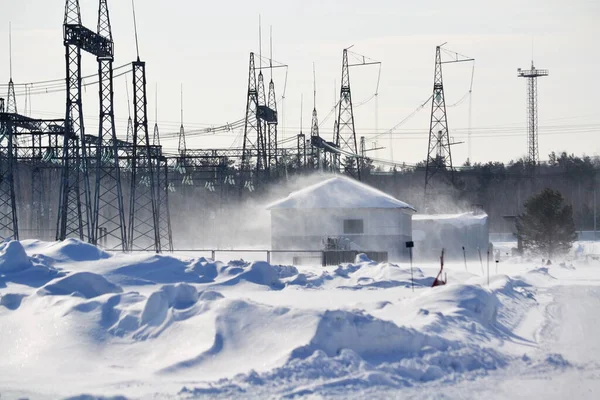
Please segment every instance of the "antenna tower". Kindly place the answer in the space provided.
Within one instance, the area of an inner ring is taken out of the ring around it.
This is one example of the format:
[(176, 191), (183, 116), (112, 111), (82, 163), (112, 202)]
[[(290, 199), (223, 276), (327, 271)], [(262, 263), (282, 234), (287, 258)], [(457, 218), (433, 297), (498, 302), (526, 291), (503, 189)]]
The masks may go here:
[(519, 68), (517, 71), (517, 77), (527, 78), (527, 113), (528, 117), (527, 134), (527, 161), (532, 174), (535, 170), (535, 167), (539, 164), (538, 125), (538, 101), (537, 78), (547, 76), (549, 75), (549, 70), (544, 70), (536, 69), (532, 60), (530, 70), (523, 70)]

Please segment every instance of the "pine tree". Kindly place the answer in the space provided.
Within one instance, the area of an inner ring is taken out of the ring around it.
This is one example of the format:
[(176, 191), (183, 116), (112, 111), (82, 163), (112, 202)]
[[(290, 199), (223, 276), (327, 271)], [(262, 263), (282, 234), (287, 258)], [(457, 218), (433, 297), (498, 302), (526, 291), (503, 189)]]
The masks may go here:
[(517, 237), (522, 241), (523, 249), (529, 249), (536, 253), (543, 254), (549, 258), (556, 254), (565, 253), (570, 249), (577, 236), (576, 234), (572, 206), (564, 204), (564, 199), (559, 191), (547, 188), (540, 193), (529, 198), (525, 204), (525, 212), (516, 219)]

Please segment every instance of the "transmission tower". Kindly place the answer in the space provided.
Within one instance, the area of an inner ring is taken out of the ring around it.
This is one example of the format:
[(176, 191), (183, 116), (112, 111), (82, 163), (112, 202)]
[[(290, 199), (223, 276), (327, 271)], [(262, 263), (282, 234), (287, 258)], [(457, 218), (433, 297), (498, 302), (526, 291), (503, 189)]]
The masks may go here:
[(118, 145), (114, 119), (113, 66), (114, 57), (112, 33), (107, 0), (100, 0), (98, 20), (98, 34), (111, 42), (110, 55), (97, 57), (99, 72), (100, 119), (98, 145), (96, 152), (96, 178), (94, 196), (92, 226), (92, 242), (123, 251), (127, 251), (127, 240), (120, 167)]
[(12, 55), (12, 27), (9, 21), (9, 79), (7, 99), (6, 108), (6, 112), (9, 113), (17, 114), (17, 105), (14, 86), (13, 80)]
[(258, 119), (258, 132), (257, 149), (258, 153), (257, 158), (257, 176), (260, 177), (262, 171), (268, 169), (267, 156), (266, 136), (267, 132), (267, 119), (265, 113), (267, 107), (266, 100), (266, 95), (262, 70), (259, 70), (257, 87), (258, 107), (257, 115)]
[[(260, 137), (260, 122), (258, 118), (258, 97), (256, 77), (254, 54), (252, 51), (250, 54), (246, 113), (244, 129), (244, 135), (241, 170), (242, 174), (241, 179), (245, 181), (240, 188), (242, 189), (251, 179), (251, 168), (252, 150), (259, 147)], [(253, 139), (256, 140), (256, 147), (253, 141)], [(257, 159), (257, 166), (259, 162)]]
[(549, 75), (549, 71), (536, 69), (532, 60), (530, 70), (522, 70), (520, 67), (517, 71), (519, 77), (527, 78), (527, 113), (528, 117), (527, 134), (527, 152), (528, 156), (527, 161), (532, 171), (539, 162), (538, 129), (538, 121), (537, 78), (547, 76)]
[[(0, 137), (0, 147), (4, 150), (0, 152), (0, 239), (4, 240), (6, 239), (19, 240), (18, 222), (16, 206), (15, 179), (14, 172), (16, 168), (15, 151), (15, 141), (14, 128), (9, 118), (5, 120), (1, 121), (2, 133)], [(2, 101), (2, 109), (0, 112), (3, 112), (4, 102)]]
[(450, 61), (442, 61), (441, 50), (442, 45), (436, 47), (433, 93), (431, 100), (432, 103), (427, 158), (425, 173), (425, 199), (432, 188), (432, 178), (437, 174), (449, 175), (449, 181), (454, 184), (454, 172), (452, 163), (451, 146), (459, 143), (451, 143), (449, 134), (443, 81), (442, 70), (442, 64), (461, 62), (474, 60), (455, 53), (457, 58)]
[(157, 252), (161, 251), (158, 221), (156, 194), (156, 185), (153, 156), (149, 138), (147, 115), (146, 79), (145, 62), (138, 60), (132, 63), (133, 71), (134, 117), (131, 175), (130, 204), (129, 211), (129, 250), (153, 250)]
[[(350, 84), (348, 57), (348, 49), (343, 49), (342, 74), (340, 96), (338, 107), (338, 111), (337, 124), (335, 132), (336, 137), (334, 141), (342, 152), (346, 151), (352, 154), (358, 154), (356, 135), (352, 102)], [(361, 178), (361, 173), (360, 168), (357, 163), (356, 174), (359, 181)], [(336, 157), (335, 165), (338, 169), (340, 165), (339, 153)]]
[(267, 122), (268, 134), (268, 160), (267, 165), (270, 171), (278, 169), (278, 147), (277, 143), (278, 137), (278, 128), (277, 107), (275, 90), (275, 86), (272, 77), (271, 78), (269, 85), (267, 108), (273, 111), (276, 117)]
[(279, 160), (278, 155), (278, 125), (277, 104), (275, 90), (275, 86), (273, 80), (273, 40), (272, 27), (270, 27), (270, 55), (269, 60), (270, 78), (267, 105), (267, 109), (265, 110), (272, 112), (272, 118), (269, 118), (267, 122), (268, 136), (267, 167), (272, 178), (273, 172), (278, 170), (278, 164)]
[(181, 88), (181, 98), (180, 102), (181, 107), (180, 112), (180, 127), (178, 147), (178, 152), (180, 156), (185, 157), (185, 154), (187, 150), (185, 131), (183, 123), (183, 85)]
[(155, 95), (155, 121), (153, 133), (152, 147), (155, 152), (160, 153), (157, 161), (156, 174), (156, 206), (158, 218), (158, 227), (160, 242), (160, 248), (161, 252), (173, 252), (173, 241), (170, 214), (169, 199), (169, 194), (171, 190), (169, 182), (167, 159), (162, 153), (159, 128), (158, 123), (158, 93), (156, 88)]
[(311, 123), (311, 153), (313, 168), (317, 168), (322, 172), (322, 166), (321, 147), (315, 146), (315, 144), (320, 143), (319, 127), (318, 122), (318, 118), (316, 106), (316, 76), (314, 62), (313, 64), (313, 107)]
[(83, 240), (94, 240), (92, 206), (91, 202), (88, 169), (88, 151), (84, 129), (82, 105), (82, 89), (81, 56), (82, 50), (95, 55), (98, 59), (111, 58), (113, 51), (113, 44), (111, 40), (84, 27), (81, 23), (79, 0), (66, 0), (63, 32), (66, 52), (67, 92), (65, 127), (65, 134), (63, 140), (61, 191), (59, 202), (59, 209), (57, 225), (57, 240), (63, 240), (68, 237), (77, 237)]

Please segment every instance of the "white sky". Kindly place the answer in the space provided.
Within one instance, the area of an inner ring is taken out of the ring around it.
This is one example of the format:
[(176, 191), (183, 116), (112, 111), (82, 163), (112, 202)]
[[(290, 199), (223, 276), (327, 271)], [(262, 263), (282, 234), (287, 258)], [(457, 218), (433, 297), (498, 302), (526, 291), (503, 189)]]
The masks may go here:
[[(369, 137), (392, 128), (431, 95), (435, 46), (448, 41), (446, 48), (476, 58), (472, 104), (472, 160), (477, 161), (517, 159), (526, 153), (526, 81), (516, 76), (517, 67), (529, 68), (533, 49), (536, 68), (550, 69), (550, 76), (539, 80), (540, 155), (543, 160), (551, 150), (600, 155), (600, 114), (595, 104), (600, 88), (600, 56), (598, 51), (600, 4), (597, 0), (467, 1), (436, 1), (406, 2), (387, 0), (367, 1), (349, 0), (259, 1), (140, 0), (136, 1), (141, 57), (147, 64), (150, 130), (154, 121), (155, 83), (159, 93), (158, 118), (162, 133), (179, 131), (180, 85), (184, 84), (184, 123), (187, 130), (235, 121), (245, 114), (248, 52), (258, 52), (258, 14), (263, 16), (263, 56), (268, 56), (269, 25), (273, 25), (274, 59), (290, 65), (280, 134), (289, 137), (300, 130), (300, 97), (304, 95), (303, 120), (304, 132), (309, 134), (312, 105), (312, 62), (317, 63), (317, 109), (322, 121), (334, 104), (334, 81), (339, 85), (342, 49), (354, 44), (353, 51), (383, 62), (377, 108), (374, 100), (355, 109), (357, 135)], [(13, 22), (13, 81), (23, 83), (64, 77), (64, 50), (62, 39), (64, 0), (0, 0), (0, 51), (0, 81), (9, 82), (8, 21)], [(412, 163), (426, 158), (429, 105), (401, 126), (392, 136), (394, 160)], [(109, 0), (116, 50), (115, 67), (132, 61), (136, 58), (130, 0)], [(463, 63), (444, 66), (447, 105), (453, 104), (467, 94), (472, 65)], [(353, 99), (356, 104), (374, 94), (377, 80), (377, 67), (363, 67), (350, 70)], [(64, 93), (33, 96), (31, 103), (33, 116), (60, 118), (64, 116)], [(456, 141), (467, 141), (469, 101), (462, 104), (448, 109), (449, 129)], [(87, 88), (84, 99), (87, 133), (97, 133), (98, 98), (96, 86)], [(230, 147), (239, 132), (188, 139), (188, 148)], [(114, 83), (118, 134), (124, 136), (127, 111), (124, 76)], [(80, 0), (84, 25), (96, 30), (98, 0)], [(462, 164), (469, 154), (467, 143), (453, 147), (454, 164)], [(93, 55), (83, 55), (83, 75), (94, 74), (98, 69)], [(390, 135), (380, 136), (376, 145), (387, 147), (373, 156), (390, 159)], [(282, 68), (273, 72), (279, 99), (282, 94), (285, 75)], [(322, 136), (331, 141), (333, 122), (332, 116), (321, 126)], [(176, 148), (176, 140), (162, 141), (166, 148)], [(25, 97), (19, 97), (19, 111), (23, 112)]]

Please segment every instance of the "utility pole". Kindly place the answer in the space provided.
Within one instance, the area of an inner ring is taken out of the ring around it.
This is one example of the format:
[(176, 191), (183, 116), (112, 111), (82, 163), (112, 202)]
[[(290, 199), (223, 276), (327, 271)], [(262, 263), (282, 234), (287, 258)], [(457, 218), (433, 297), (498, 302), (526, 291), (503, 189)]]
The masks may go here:
[(520, 67), (517, 71), (517, 76), (522, 77), (527, 79), (527, 112), (528, 116), (527, 135), (527, 161), (532, 175), (535, 174), (535, 169), (539, 162), (538, 129), (538, 102), (537, 97), (538, 93), (537, 88), (537, 78), (547, 76), (549, 75), (549, 71), (536, 69), (532, 60), (530, 70), (522, 70)]

